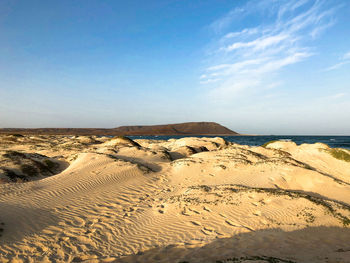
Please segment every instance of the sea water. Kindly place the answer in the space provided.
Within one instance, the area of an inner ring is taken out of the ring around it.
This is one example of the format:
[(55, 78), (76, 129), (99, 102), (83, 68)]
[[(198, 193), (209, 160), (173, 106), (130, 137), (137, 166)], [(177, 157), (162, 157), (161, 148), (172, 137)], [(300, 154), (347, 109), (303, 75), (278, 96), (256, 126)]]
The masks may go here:
[(257, 146), (262, 145), (267, 142), (276, 140), (287, 141), (292, 141), (299, 145), (305, 143), (312, 144), (317, 142), (324, 143), (328, 145), (333, 148), (343, 148), (350, 149), (350, 136), (301, 136), (289, 135), (291, 136), (283, 135), (257, 136), (191, 136), (183, 136), (179, 135), (169, 136), (164, 136), (161, 135), (157, 136), (128, 136), (129, 138), (134, 139), (146, 139), (163, 140), (167, 140), (173, 138), (177, 139), (185, 137), (220, 137), (228, 141), (236, 143), (243, 145)]

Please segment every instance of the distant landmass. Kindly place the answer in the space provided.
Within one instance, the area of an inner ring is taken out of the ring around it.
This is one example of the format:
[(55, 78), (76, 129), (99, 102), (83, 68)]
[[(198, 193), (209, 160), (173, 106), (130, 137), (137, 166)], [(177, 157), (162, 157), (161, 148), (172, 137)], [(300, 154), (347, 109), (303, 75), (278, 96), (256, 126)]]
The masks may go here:
[(124, 126), (109, 129), (95, 128), (36, 128), (32, 129), (18, 128), (6, 128), (0, 129), (0, 134), (21, 134), (64, 135), (135, 135), (238, 135), (240, 134), (227, 128), (215, 122), (189, 122), (185, 123), (160, 125)]
[(219, 124), (214, 122), (187, 122), (189, 123), (172, 124), (162, 125), (140, 126), (123, 126), (113, 129), (123, 134), (132, 135), (236, 135), (239, 134)]

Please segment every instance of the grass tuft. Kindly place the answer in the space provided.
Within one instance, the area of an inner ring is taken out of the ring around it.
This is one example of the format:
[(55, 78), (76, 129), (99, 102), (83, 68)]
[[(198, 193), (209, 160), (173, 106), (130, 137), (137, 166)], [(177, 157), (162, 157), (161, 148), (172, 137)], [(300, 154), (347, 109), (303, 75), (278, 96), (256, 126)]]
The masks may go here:
[(57, 163), (52, 161), (49, 159), (45, 159), (43, 162), (49, 169), (50, 170), (56, 169), (58, 166), (58, 164)]
[(25, 137), (24, 135), (20, 134), (11, 134), (11, 136), (20, 138)]
[(34, 167), (30, 165), (26, 164), (22, 164), (20, 167), (22, 173), (26, 175), (31, 177), (39, 175), (38, 174), (38, 170)]
[(11, 150), (9, 151), (8, 151), (2, 156), (4, 157), (12, 160), (15, 159), (22, 158), (26, 158), (26, 155), (20, 152), (15, 151)]
[(260, 146), (266, 148), (268, 145), (278, 141), (279, 140), (273, 140), (269, 141), (265, 143), (262, 145)]
[(121, 140), (132, 145), (132, 146), (141, 147), (141, 145), (129, 138), (125, 136), (115, 136), (114, 138), (120, 139)]
[(332, 148), (334, 149), (330, 149), (326, 151), (329, 153), (335, 158), (339, 160), (344, 160), (342, 161), (350, 162), (350, 154), (341, 149), (337, 148)]

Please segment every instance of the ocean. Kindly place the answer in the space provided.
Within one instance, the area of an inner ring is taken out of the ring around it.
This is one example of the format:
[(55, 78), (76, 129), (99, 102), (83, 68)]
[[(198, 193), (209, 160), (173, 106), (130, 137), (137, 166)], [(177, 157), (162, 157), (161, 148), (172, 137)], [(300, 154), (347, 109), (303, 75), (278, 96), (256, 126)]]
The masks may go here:
[(243, 145), (257, 146), (262, 145), (268, 141), (279, 140), (292, 141), (299, 145), (304, 143), (308, 143), (310, 144), (318, 142), (324, 143), (328, 145), (333, 148), (343, 148), (350, 149), (350, 136), (303, 136), (272, 135), (268, 136), (127, 136), (133, 139), (146, 139), (163, 140), (167, 140), (173, 138), (177, 139), (185, 137), (221, 137), (228, 141), (237, 143)]

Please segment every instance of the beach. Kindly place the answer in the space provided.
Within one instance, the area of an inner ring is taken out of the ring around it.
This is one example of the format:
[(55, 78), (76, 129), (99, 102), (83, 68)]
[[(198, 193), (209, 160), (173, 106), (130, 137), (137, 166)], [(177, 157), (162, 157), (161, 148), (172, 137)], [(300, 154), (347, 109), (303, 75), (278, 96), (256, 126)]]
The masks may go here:
[(0, 262), (225, 262), (350, 262), (350, 150), (332, 148), (322, 143), (296, 145), (293, 141), (274, 141), (261, 146), (238, 145), (220, 138), (198, 138), (192, 137), (165, 140), (131, 139), (124, 137), (37, 135), (0, 135)]

